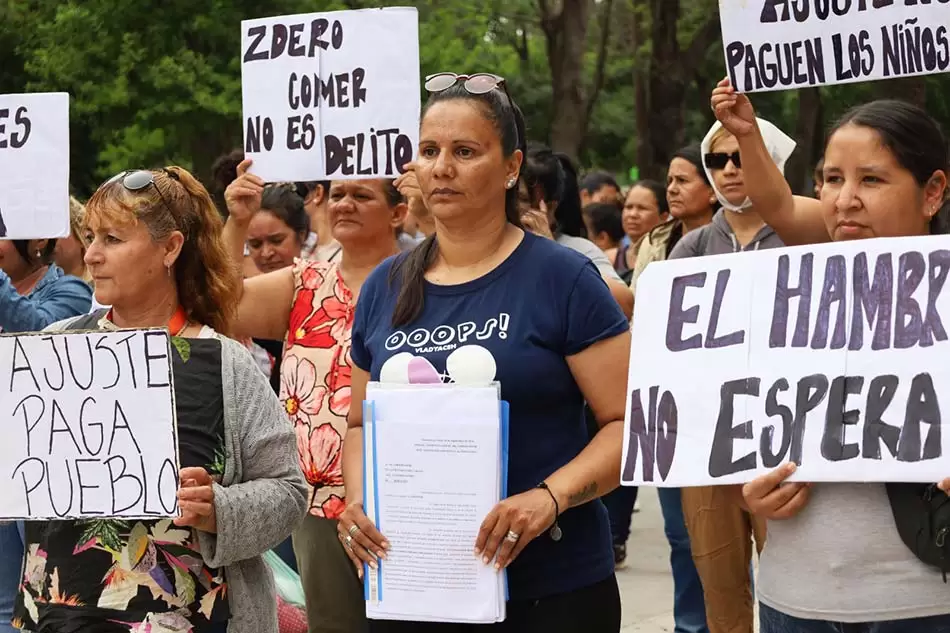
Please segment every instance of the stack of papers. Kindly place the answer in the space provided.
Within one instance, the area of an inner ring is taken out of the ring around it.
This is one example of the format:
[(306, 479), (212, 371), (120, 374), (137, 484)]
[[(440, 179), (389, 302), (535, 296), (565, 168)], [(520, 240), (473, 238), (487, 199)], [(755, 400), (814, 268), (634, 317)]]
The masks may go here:
[(496, 623), (504, 620), (507, 589), (505, 572), (483, 563), (473, 550), (483, 519), (504, 496), (507, 473), (507, 404), (500, 401), (498, 385), (467, 387), (451, 385), (388, 385), (369, 383), (363, 415), (364, 467), (364, 506), (367, 515), (391, 544), (391, 550), (376, 571), (366, 566), (364, 575), (367, 617), (371, 619), (463, 623)]

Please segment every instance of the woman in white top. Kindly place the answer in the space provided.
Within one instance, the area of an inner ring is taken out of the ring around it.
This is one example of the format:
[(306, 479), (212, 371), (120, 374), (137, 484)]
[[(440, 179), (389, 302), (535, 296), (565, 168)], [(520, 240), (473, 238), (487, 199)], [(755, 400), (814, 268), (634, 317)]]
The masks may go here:
[[(860, 633), (950, 633), (950, 590), (939, 570), (920, 561), (900, 539), (885, 484), (851, 483), (782, 483), (794, 472), (795, 464), (788, 464), (744, 486), (743, 497), (751, 511), (768, 519), (768, 540), (760, 561), (759, 592), (761, 633)], [(899, 101), (876, 101), (855, 108), (844, 115), (828, 135), (823, 168), (824, 183), (819, 200), (795, 196), (765, 148), (750, 101), (725, 80), (713, 91), (712, 106), (720, 122), (738, 138), (748, 195), (759, 212), (788, 245), (883, 237), (915, 236), (948, 233), (948, 143), (936, 122), (919, 108)]]

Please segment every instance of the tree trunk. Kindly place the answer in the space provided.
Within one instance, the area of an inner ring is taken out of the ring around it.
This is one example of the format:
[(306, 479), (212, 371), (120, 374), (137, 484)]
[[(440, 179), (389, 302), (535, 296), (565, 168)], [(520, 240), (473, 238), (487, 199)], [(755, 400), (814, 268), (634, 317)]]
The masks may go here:
[(542, 28), (546, 36), (548, 60), (551, 73), (553, 108), (553, 117), (551, 129), (551, 145), (554, 150), (564, 153), (576, 162), (587, 128), (587, 112), (588, 106), (582, 74), (587, 40), (587, 31), (591, 1), (587, 0), (539, 0)]
[(786, 165), (786, 178), (795, 194), (809, 196), (813, 195), (813, 170), (822, 152), (823, 131), (822, 126), (822, 104), (820, 90), (816, 88), (806, 88), (798, 91), (799, 101), (798, 117), (794, 137), (799, 143)]
[(875, 93), (878, 98), (897, 99), (909, 102), (922, 108), (926, 107), (926, 81), (923, 76), (884, 80), (877, 83)]
[[(687, 88), (707, 50), (719, 36), (718, 12), (711, 11), (708, 19), (697, 32), (686, 50), (681, 49), (678, 36), (678, 22), (680, 15), (680, 0), (635, 0), (634, 5), (638, 10), (637, 21), (645, 17), (644, 12), (648, 6), (651, 25), (650, 32), (652, 50), (647, 71), (635, 71), (636, 124), (638, 137), (638, 165), (642, 174), (649, 177), (663, 179), (671, 156), (684, 142), (685, 97)], [(643, 42), (642, 27), (638, 27), (633, 40)]]

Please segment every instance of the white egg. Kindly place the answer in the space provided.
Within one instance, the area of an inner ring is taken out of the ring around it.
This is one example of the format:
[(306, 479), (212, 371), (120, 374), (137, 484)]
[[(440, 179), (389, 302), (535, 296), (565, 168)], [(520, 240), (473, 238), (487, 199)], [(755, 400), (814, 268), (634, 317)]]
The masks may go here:
[(446, 358), (446, 372), (455, 383), (461, 385), (482, 386), (490, 384), (496, 377), (497, 365), (492, 355), (486, 348), (476, 345), (466, 345), (455, 350)]
[(380, 370), (379, 380), (381, 383), (400, 384), (409, 384), (409, 363), (415, 357), (409, 352), (401, 352), (389, 358), (383, 365)]

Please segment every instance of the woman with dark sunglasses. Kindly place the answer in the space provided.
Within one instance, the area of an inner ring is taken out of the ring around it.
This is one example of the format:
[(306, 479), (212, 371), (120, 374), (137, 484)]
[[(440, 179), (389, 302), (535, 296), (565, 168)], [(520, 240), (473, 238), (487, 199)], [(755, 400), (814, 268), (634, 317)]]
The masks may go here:
[[(705, 599), (706, 620), (710, 633), (752, 633), (754, 622), (753, 607), (754, 599), (750, 574), (754, 543), (760, 553), (765, 542), (765, 524), (741, 506), (733, 492), (720, 486), (685, 487), (681, 491), (683, 513), (689, 537), (691, 554), (700, 577)], [(717, 122), (707, 135), (702, 145), (705, 172), (722, 207), (714, 216), (711, 223), (687, 234), (672, 250), (669, 259), (703, 256), (785, 246), (780, 238), (762, 219), (748, 201), (737, 139)], [(773, 155), (783, 164), (795, 144), (772, 126)]]
[[(508, 570), (509, 594), (506, 622), (479, 628), (526, 633), (555, 631), (619, 632), (620, 606), (607, 513), (599, 498), (618, 485), (629, 344), (628, 322), (594, 265), (580, 253), (521, 229), (518, 186), (526, 149), (523, 116), (504, 89), (503, 79), (492, 75), (458, 76), (444, 72), (426, 81), (430, 96), (422, 117), (418, 158), (412, 167), (421, 192), (435, 220), (435, 233), (412, 251), (386, 260), (367, 278), (358, 303), (352, 337), (352, 400), (363, 402), (368, 381), (451, 382), (453, 345), (414, 347), (403, 334), (452, 330), (504, 320), (507, 327), (466, 343), (480, 347), (479, 356), (493, 359), (482, 366), (484, 380), (500, 382), (501, 397), (510, 404), (508, 497), (488, 513), (471, 545), (482, 564)], [(362, 407), (352, 406), (343, 457), (344, 479), (350, 496), (339, 525), (339, 536), (355, 566), (374, 563), (374, 553), (385, 551), (388, 543), (367, 518), (362, 508)], [(467, 625), (371, 620), (371, 632), (467, 631)], [(593, 439), (588, 436), (584, 413), (586, 399), (602, 429)], [(407, 372), (406, 354), (414, 356), (411, 365), (425, 364), (431, 372)]]
[(178, 502), (181, 515), (178, 519), (28, 522), (26, 526), (26, 557), (16, 624), (35, 633), (125, 633), (158, 629), (170, 633), (277, 633), (275, 587), (261, 555), (285, 539), (304, 514), (306, 485), (294, 457), (294, 438), (276, 396), (244, 346), (229, 338), (237, 303), (238, 277), (221, 238), (222, 221), (207, 191), (185, 170), (173, 167), (156, 171), (124, 172), (101, 186), (87, 203), (85, 260), (95, 282), (97, 301), (113, 307), (49, 327), (56, 330), (114, 330), (122, 328), (166, 327), (175, 340), (172, 362), (180, 464)]

